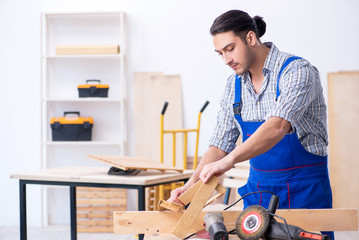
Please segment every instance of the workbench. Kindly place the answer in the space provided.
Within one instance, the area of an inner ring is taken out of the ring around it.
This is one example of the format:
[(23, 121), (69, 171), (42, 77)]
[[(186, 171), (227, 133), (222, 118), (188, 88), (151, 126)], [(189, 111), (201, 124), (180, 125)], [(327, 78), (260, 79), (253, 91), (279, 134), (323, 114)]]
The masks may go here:
[[(130, 176), (115, 176), (107, 174), (108, 168), (100, 167), (64, 167), (60, 168), (55, 168), (11, 174), (10, 178), (19, 179), (20, 223), (20, 240), (27, 240), (27, 225), (26, 202), (26, 185), (29, 184), (46, 185), (69, 186), (70, 196), (70, 216), (71, 240), (77, 240), (76, 195), (76, 187), (80, 186), (91, 187), (114, 188), (137, 189), (138, 193), (138, 210), (141, 211), (145, 210), (145, 188), (153, 186), (180, 181), (187, 181), (191, 176), (194, 170), (185, 170), (181, 173), (170, 171), (162, 172), (155, 170), (141, 171), (138, 175)], [(140, 239), (143, 239), (144, 235), (140, 235)]]

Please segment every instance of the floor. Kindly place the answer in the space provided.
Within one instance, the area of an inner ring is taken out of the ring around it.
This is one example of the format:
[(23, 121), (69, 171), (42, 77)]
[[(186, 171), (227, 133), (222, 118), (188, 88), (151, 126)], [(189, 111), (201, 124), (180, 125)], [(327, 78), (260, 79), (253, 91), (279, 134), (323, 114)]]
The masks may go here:
[[(28, 240), (70, 240), (70, 230), (43, 230), (39, 227), (28, 227)], [(138, 239), (137, 235), (123, 235), (108, 233), (78, 233), (77, 240), (136, 240)], [(19, 227), (0, 227), (0, 240), (15, 240), (20, 239), (19, 231)], [(338, 240), (355, 240), (359, 239), (359, 231), (355, 232), (336, 232), (335, 239)]]
[[(70, 230), (43, 230), (39, 227), (28, 227), (28, 240), (70, 240)], [(77, 238), (79, 240), (136, 240), (138, 239), (137, 235), (123, 235), (108, 233), (78, 233)], [(0, 240), (15, 240), (20, 239), (19, 227), (0, 227)]]

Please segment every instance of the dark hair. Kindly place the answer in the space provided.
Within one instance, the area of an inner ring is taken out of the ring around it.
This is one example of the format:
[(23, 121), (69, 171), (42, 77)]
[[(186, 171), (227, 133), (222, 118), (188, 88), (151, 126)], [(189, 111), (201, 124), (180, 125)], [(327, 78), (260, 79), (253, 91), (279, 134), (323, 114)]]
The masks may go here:
[(255, 16), (254, 18), (250, 17), (246, 12), (239, 10), (231, 10), (224, 13), (215, 19), (210, 29), (211, 35), (215, 35), (219, 33), (227, 32), (228, 31), (232, 31), (238, 36), (245, 42), (245, 37), (249, 31), (253, 31), (256, 35), (258, 39), (263, 36), (266, 30), (266, 24), (263, 19), (263, 18), (259, 16)]

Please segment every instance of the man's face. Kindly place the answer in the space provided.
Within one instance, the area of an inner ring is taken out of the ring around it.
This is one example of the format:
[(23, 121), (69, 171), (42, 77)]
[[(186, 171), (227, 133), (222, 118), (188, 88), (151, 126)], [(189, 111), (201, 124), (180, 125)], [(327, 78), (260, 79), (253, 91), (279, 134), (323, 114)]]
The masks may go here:
[(215, 50), (223, 59), (226, 65), (227, 65), (233, 69), (237, 75), (242, 75), (249, 70), (255, 58), (255, 55), (253, 51), (249, 46), (243, 42), (241, 38), (235, 35), (233, 31), (229, 31), (227, 32), (219, 33), (213, 36), (213, 42)]

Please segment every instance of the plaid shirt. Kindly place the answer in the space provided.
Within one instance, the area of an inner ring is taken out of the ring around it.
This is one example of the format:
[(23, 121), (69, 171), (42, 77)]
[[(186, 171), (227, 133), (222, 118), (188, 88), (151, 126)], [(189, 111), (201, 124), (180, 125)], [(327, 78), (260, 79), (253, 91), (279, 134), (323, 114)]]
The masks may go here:
[[(276, 102), (276, 91), (278, 74), (285, 60), (292, 55), (279, 51), (277, 47), (271, 43), (264, 43), (270, 50), (265, 62), (263, 70), (264, 80), (261, 88), (259, 94), (256, 94), (248, 73), (243, 74), (241, 82), (242, 92), (240, 108), (243, 121), (264, 121), (272, 117), (278, 117), (286, 120), (291, 123), (292, 128), (291, 132), (295, 132), (299, 140), (304, 148), (311, 153), (322, 156), (326, 156), (328, 140), (326, 119), (327, 119), (325, 102), (319, 74), (317, 69), (304, 59), (295, 60), (288, 65), (282, 73), (279, 83), (280, 95)], [(226, 88), (220, 102), (220, 109), (217, 118), (217, 123), (214, 132), (210, 141), (210, 146), (214, 146), (228, 153), (235, 148), (237, 139), (242, 133), (241, 128), (238, 123), (234, 118), (233, 107), (235, 91), (235, 73), (228, 78)]]

